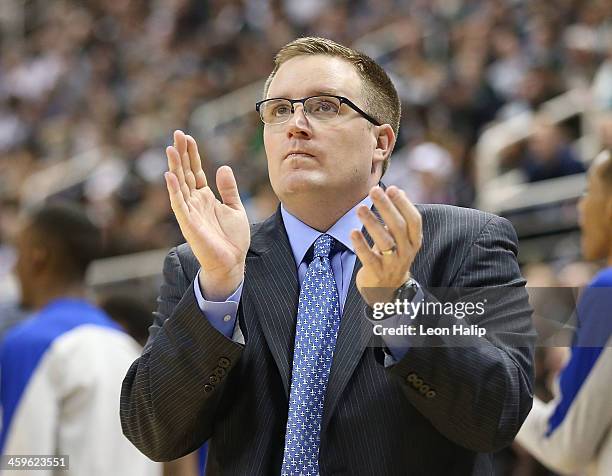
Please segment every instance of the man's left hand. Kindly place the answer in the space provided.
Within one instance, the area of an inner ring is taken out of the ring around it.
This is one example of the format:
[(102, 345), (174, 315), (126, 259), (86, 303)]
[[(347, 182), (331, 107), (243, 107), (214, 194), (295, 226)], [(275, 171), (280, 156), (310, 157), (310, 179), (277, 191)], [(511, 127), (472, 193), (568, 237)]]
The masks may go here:
[(422, 222), (420, 213), (407, 197), (404, 191), (394, 186), (390, 186), (385, 191), (379, 186), (374, 186), (369, 194), (385, 225), (381, 223), (375, 214), (365, 205), (360, 206), (356, 212), (374, 243), (371, 248), (360, 230), (352, 230), (351, 237), (356, 254), (363, 265), (356, 277), (356, 284), (360, 293), (368, 305), (373, 306), (375, 302), (388, 302), (392, 300), (396, 290), (410, 279), (410, 269), (416, 255), (422, 244)]

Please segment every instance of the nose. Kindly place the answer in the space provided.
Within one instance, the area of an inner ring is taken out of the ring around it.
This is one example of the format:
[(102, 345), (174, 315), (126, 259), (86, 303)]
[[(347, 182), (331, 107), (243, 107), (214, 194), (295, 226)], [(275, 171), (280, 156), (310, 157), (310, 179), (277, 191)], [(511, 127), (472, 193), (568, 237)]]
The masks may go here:
[(298, 136), (305, 138), (310, 138), (312, 132), (310, 126), (310, 124), (305, 114), (304, 108), (302, 104), (294, 104), (294, 111), (291, 118), (287, 122), (287, 133), (289, 137)]

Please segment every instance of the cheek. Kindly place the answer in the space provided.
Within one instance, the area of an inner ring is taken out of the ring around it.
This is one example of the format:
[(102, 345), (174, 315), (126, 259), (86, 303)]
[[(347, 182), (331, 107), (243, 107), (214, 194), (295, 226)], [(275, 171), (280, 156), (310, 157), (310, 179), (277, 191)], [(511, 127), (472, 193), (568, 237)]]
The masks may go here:
[(264, 147), (267, 158), (271, 156), (274, 149), (274, 143), (271, 138), (270, 134), (264, 129), (263, 138)]
[(333, 146), (335, 150), (342, 151), (342, 161), (341, 166), (344, 168), (350, 168), (356, 170), (370, 170), (370, 160), (372, 156), (372, 144), (365, 130), (358, 134), (348, 134), (342, 137), (342, 139), (335, 142)]
[(597, 216), (597, 204), (593, 201), (592, 197), (586, 197), (581, 199), (578, 206), (579, 214), (579, 218), (581, 226), (588, 230), (596, 226)]
[(279, 154), (278, 149), (277, 142), (273, 138), (271, 134), (266, 134), (264, 130), (263, 140), (264, 138), (264, 146), (266, 158), (269, 174), (274, 175), (280, 164), (280, 160), (277, 158)]
[(590, 254), (595, 254), (590, 258), (598, 258), (600, 252), (605, 246), (606, 240), (608, 239), (606, 235), (607, 231), (600, 217), (593, 208), (589, 208), (584, 211), (581, 221), (582, 238), (585, 245)]

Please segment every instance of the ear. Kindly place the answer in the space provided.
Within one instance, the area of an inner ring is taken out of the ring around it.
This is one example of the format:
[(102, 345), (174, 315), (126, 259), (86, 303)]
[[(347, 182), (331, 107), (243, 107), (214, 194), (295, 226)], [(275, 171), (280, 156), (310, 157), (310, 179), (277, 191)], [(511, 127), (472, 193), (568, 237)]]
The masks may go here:
[(46, 248), (37, 246), (31, 250), (31, 261), (32, 267), (34, 272), (39, 272), (43, 270), (49, 266), (51, 259), (50, 251)]
[(372, 164), (373, 171), (379, 165), (382, 171), (382, 165), (384, 162), (390, 155), (396, 143), (396, 137), (392, 127), (388, 124), (383, 124), (379, 126), (373, 126), (373, 131), (375, 135), (376, 142), (376, 146), (373, 153)]

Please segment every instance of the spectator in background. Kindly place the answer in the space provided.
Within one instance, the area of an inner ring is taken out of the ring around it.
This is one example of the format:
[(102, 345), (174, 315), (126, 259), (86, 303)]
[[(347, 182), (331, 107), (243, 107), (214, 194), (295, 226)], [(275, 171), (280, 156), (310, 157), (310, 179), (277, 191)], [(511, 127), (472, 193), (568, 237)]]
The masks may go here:
[[(604, 110), (612, 110), (612, 44), (608, 50), (607, 58), (600, 66), (594, 78), (592, 87), (594, 103), (595, 107)], [(612, 43), (612, 34), (610, 34), (611, 45)]]
[(601, 149), (612, 149), (612, 108), (608, 111), (607, 111), (600, 116), (598, 122), (598, 128), (599, 140), (601, 144)]
[(385, 175), (385, 183), (389, 185), (396, 185), (405, 190), (410, 200), (416, 203), (441, 203), (452, 204), (456, 203), (454, 189), (455, 167), (452, 156), (446, 149), (435, 143), (425, 142), (412, 147), (406, 157), (399, 156), (392, 160), (388, 171)]
[(18, 255), (16, 270), (21, 287), (24, 307), (35, 310), (35, 314), (9, 331), (0, 347), (0, 401), (2, 408), (2, 424), (0, 436), (0, 454), (69, 455), (67, 475), (107, 476), (112, 475), (147, 476), (160, 474), (161, 467), (144, 456), (123, 436), (118, 416), (120, 388), (124, 373), (140, 352), (138, 345), (105, 314), (85, 299), (84, 276), (88, 265), (101, 251), (101, 233), (80, 209), (64, 204), (44, 206), (29, 216), (20, 230), (16, 244)]
[(612, 372), (612, 320), (609, 315), (612, 304), (612, 157), (609, 149), (597, 156), (590, 170), (588, 178), (588, 188), (579, 205), (583, 255), (590, 260), (604, 260), (607, 267), (598, 273), (585, 290), (577, 307), (578, 326), (569, 361), (560, 374), (558, 381), (558, 396), (547, 404), (535, 397), (532, 409), (516, 438), (519, 443), (539, 460), (556, 471), (570, 473), (586, 470), (589, 476), (604, 476), (612, 474), (612, 408), (609, 389)]
[[(170, 217), (150, 212), (157, 191), (166, 192), (160, 180), (161, 170), (147, 158), (163, 156), (167, 130), (178, 126), (197, 129), (212, 174), (214, 167), (230, 162), (235, 167), (249, 213), (270, 197), (268, 191), (257, 187), (267, 177), (261, 144), (246, 141), (248, 137), (261, 136), (258, 123), (238, 114), (214, 129), (214, 140), (206, 141), (209, 114), (200, 115), (199, 107), (265, 76), (270, 65), (261, 60), (298, 35), (324, 35), (364, 45), (395, 75), (405, 111), (397, 149), (416, 140), (433, 140), (432, 129), (454, 131), (465, 152), (453, 155), (465, 189), (474, 188), (473, 151), (482, 130), (491, 121), (525, 109), (536, 112), (542, 102), (577, 85), (586, 86), (597, 71), (595, 91), (601, 108), (609, 107), (609, 48), (612, 31), (609, 12), (601, 0), (574, 2), (488, 2), (484, 0), (459, 0), (451, 2), (408, 2), (366, 0), (329, 6), (319, 0), (297, 1), (246, 0), (238, 2), (185, 0), (165, 2), (91, 0), (87, 2), (26, 2), (11, 24), (9, 6), (0, 21), (5, 32), (19, 24), (20, 34), (3, 36), (0, 72), (0, 194), (22, 202), (33, 188), (23, 184), (30, 174), (83, 152), (98, 150), (100, 169), (110, 169), (118, 187), (109, 187), (107, 174), (88, 174), (87, 185), (75, 187), (74, 196), (87, 204), (110, 235), (116, 230), (130, 235), (113, 240), (116, 254), (178, 245), (178, 227)], [(472, 207), (474, 192), (457, 196), (460, 204)]]
[(580, 173), (585, 171), (584, 163), (577, 159), (572, 149), (564, 141), (559, 127), (542, 119), (535, 120), (533, 134), (528, 138), (527, 152), (522, 164), (522, 169), (529, 182), (534, 182)]

